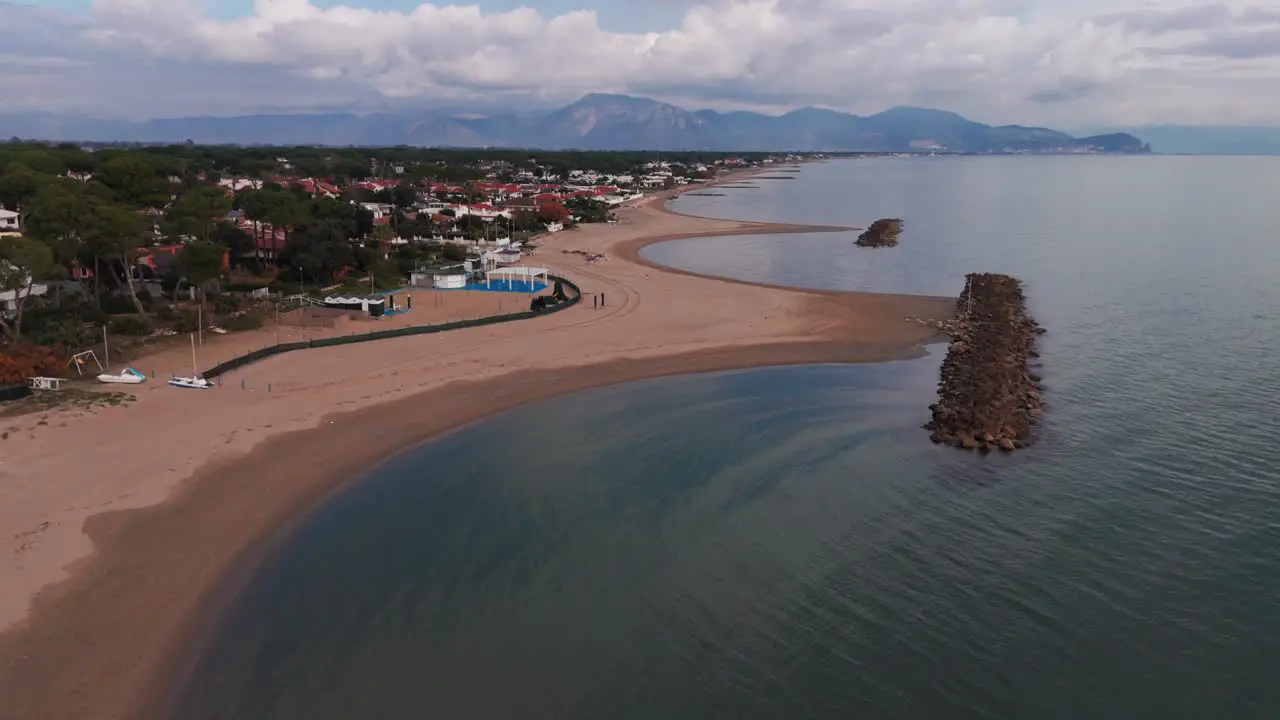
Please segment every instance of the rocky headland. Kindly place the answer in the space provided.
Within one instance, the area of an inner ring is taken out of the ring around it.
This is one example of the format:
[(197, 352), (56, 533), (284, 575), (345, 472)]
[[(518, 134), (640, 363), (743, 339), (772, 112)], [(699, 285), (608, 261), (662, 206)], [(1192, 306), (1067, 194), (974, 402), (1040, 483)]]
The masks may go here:
[(1003, 274), (972, 273), (967, 275), (965, 288), (957, 302), (957, 318), (946, 326), (952, 340), (941, 368), (937, 402), (930, 406), (933, 418), (925, 426), (934, 442), (966, 449), (1011, 451), (1032, 443), (1032, 430), (1042, 412), (1039, 379), (1029, 368), (1030, 358), (1038, 357), (1035, 347), (1037, 337), (1044, 331), (1027, 312), (1021, 281)]
[(855, 244), (864, 247), (885, 247), (896, 246), (903, 227), (903, 220), (894, 218), (883, 218), (875, 221), (856, 239)]

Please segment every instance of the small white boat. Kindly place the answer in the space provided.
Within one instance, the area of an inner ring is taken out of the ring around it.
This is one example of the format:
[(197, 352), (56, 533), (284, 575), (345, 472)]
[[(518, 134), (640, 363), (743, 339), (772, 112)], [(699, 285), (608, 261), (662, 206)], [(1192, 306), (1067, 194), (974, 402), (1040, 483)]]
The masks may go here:
[(192, 389), (209, 389), (214, 387), (211, 383), (202, 377), (195, 376), (193, 377), (176, 377), (169, 380), (168, 384), (176, 387)]
[(214, 385), (199, 375), (196, 361), (194, 333), (191, 336), (191, 342), (193, 365), (193, 375), (188, 377), (175, 377), (167, 381), (169, 385), (181, 388), (192, 389), (209, 389), (214, 387)]
[[(114, 373), (106, 372), (104, 368), (99, 363), (99, 368), (105, 371), (97, 376), (97, 380), (102, 383), (121, 384), (138, 384), (144, 382), (146, 378), (145, 374), (133, 368), (126, 368), (119, 373)], [(106, 326), (104, 324), (103, 331), (104, 353), (106, 358), (107, 366), (110, 366), (109, 346)]]
[(126, 368), (117, 374), (109, 373), (104, 373), (97, 376), (98, 381), (104, 383), (131, 384), (138, 384), (146, 381), (146, 375), (137, 370), (132, 368)]

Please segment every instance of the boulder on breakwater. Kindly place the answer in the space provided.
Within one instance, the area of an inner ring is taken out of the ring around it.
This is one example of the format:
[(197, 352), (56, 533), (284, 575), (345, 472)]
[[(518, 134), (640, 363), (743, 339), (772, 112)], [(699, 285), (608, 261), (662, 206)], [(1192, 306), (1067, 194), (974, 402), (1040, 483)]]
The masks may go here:
[(864, 247), (883, 247), (896, 246), (903, 227), (903, 220), (894, 218), (883, 218), (875, 221), (856, 239), (855, 244)]
[(1012, 451), (1032, 443), (1032, 431), (1042, 411), (1039, 378), (1029, 370), (1028, 358), (1035, 357), (1036, 337), (1045, 331), (1028, 314), (1021, 281), (1007, 275), (983, 273), (967, 274), (965, 288), (957, 302), (957, 317), (945, 327), (953, 339), (941, 368), (937, 402), (930, 406), (933, 418), (925, 426), (934, 442), (967, 449)]

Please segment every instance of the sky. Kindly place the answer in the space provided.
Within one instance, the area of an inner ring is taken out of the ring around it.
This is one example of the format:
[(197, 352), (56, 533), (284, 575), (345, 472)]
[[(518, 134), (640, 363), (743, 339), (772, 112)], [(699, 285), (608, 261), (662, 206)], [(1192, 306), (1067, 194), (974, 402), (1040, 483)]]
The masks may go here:
[(1280, 125), (1280, 0), (1205, 3), (1192, 0), (604, 0), (486, 0), (462, 5), (412, 0), (0, 0), (0, 112), (45, 111), (122, 118), (285, 112), (445, 109), (476, 112), (553, 107), (590, 92), (615, 92), (657, 98), (691, 109), (748, 110), (777, 113), (808, 105), (867, 115), (901, 104), (948, 109), (982, 122), (1031, 124), (1065, 128), (1166, 124)]

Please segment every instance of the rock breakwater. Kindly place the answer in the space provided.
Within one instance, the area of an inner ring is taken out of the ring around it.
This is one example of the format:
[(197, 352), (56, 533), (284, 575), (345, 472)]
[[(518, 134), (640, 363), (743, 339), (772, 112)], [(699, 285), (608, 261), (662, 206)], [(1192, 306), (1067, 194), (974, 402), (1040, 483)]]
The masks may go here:
[(1011, 451), (1032, 443), (1032, 431), (1042, 411), (1039, 379), (1028, 366), (1029, 358), (1038, 356), (1035, 349), (1036, 339), (1044, 331), (1027, 312), (1024, 292), (1020, 281), (1005, 274), (973, 273), (966, 276), (966, 285), (957, 302), (957, 317), (945, 327), (952, 340), (941, 368), (937, 402), (929, 407), (933, 418), (925, 426), (934, 442), (966, 449)]
[(896, 246), (903, 227), (903, 220), (894, 218), (883, 218), (875, 221), (854, 241), (856, 245), (866, 247), (885, 247)]

